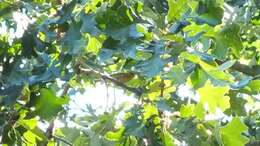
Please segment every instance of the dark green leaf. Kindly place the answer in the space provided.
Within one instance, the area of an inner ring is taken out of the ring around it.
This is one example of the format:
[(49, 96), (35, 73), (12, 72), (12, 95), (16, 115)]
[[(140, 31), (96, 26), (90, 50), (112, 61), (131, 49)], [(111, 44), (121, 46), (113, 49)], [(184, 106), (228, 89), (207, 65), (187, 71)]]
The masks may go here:
[(40, 95), (37, 100), (35, 108), (35, 112), (41, 117), (46, 120), (50, 120), (54, 117), (61, 111), (62, 111), (63, 107), (62, 106), (67, 103), (68, 103), (68, 99), (66, 98), (61, 98), (56, 96), (54, 92), (49, 89), (41, 89)]

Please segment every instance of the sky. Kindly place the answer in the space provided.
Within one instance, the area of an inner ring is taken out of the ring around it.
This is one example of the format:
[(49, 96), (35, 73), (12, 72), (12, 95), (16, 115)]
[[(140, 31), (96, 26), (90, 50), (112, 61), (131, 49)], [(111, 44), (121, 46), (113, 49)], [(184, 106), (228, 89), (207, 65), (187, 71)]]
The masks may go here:
[(124, 90), (117, 88), (109, 86), (107, 90), (106, 84), (102, 83), (97, 83), (95, 87), (87, 87), (85, 92), (82, 94), (78, 92), (70, 97), (71, 99), (69, 106), (70, 110), (69, 115), (76, 113), (80, 114), (81, 110), (79, 109), (83, 108), (85, 108), (87, 103), (93, 107), (93, 109), (97, 109), (97, 113), (102, 113), (112, 107), (117, 108), (122, 104), (126, 102), (130, 105), (136, 103), (137, 99), (132, 96), (126, 95)]

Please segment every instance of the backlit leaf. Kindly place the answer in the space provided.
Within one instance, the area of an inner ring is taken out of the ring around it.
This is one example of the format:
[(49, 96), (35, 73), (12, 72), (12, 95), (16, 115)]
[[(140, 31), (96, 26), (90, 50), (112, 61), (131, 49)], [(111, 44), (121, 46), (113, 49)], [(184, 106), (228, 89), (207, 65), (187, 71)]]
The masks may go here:
[(225, 95), (228, 93), (229, 89), (228, 87), (215, 86), (213, 85), (208, 81), (205, 85), (205, 86), (199, 89), (198, 88), (198, 92), (200, 96), (200, 102), (204, 104), (205, 106), (206, 104), (208, 105), (208, 109), (210, 113), (215, 113), (217, 108), (219, 108), (223, 111), (224, 111), (230, 107), (229, 98), (229, 97)]
[(187, 0), (168, 0), (169, 9), (167, 17), (168, 21), (175, 21), (181, 17), (183, 12), (185, 9), (186, 7), (187, 9), (186, 3), (187, 5)]
[(247, 129), (246, 125), (242, 123), (240, 119), (238, 117), (234, 117), (232, 121), (225, 126), (221, 128), (220, 129), (221, 136), (224, 144), (226, 146), (243, 146), (250, 140), (241, 134), (247, 130)]
[(42, 89), (40, 93), (40, 95), (37, 100), (36, 107), (36, 111), (35, 111), (38, 115), (44, 119), (49, 120), (50, 120), (55, 116), (61, 111), (62, 111), (63, 107), (62, 106), (68, 102), (68, 99), (66, 98), (61, 98), (56, 96), (54, 92), (49, 89)]

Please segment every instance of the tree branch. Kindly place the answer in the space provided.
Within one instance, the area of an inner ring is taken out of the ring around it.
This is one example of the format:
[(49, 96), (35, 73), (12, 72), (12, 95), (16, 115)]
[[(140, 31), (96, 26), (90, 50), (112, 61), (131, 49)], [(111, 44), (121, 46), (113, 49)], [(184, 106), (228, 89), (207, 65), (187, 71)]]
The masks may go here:
[(121, 87), (122, 88), (134, 93), (139, 96), (143, 93), (142, 92), (140, 89), (136, 88), (129, 87), (123, 83), (113, 78), (109, 77), (105, 75), (101, 75), (102, 78), (105, 79), (106, 79), (112, 82), (116, 85)]
[(45, 135), (47, 139), (48, 140), (44, 141), (43, 146), (47, 146), (48, 145), (48, 141), (52, 139), (53, 135), (54, 125), (54, 120), (56, 119), (52, 119), (49, 124), (48, 128), (46, 130)]
[[(260, 65), (255, 65), (251, 67), (247, 65), (239, 63), (240, 62), (236, 62), (231, 68), (235, 70), (243, 73), (247, 75), (255, 77), (259, 75), (260, 75)], [(220, 66), (223, 62), (224, 64), (224, 61), (216, 60), (216, 61)]]
[(252, 76), (258, 76), (260, 73), (260, 65), (256, 65), (251, 67), (240, 63), (238, 62), (236, 62), (232, 67), (232, 69), (234, 69), (245, 74)]
[(65, 83), (62, 94), (61, 95), (62, 97), (67, 95), (68, 92), (70, 88), (70, 85), (67, 83)]
[(255, 140), (257, 141), (252, 141), (246, 144), (245, 146), (259, 146), (260, 144), (260, 140)]
[(135, 88), (129, 87), (123, 83), (107, 75), (101, 73), (97, 71), (91, 69), (91, 70), (79, 67), (81, 72), (82, 73), (91, 74), (95, 74), (101, 77), (102, 79), (111, 81), (113, 83), (118, 86), (131, 92), (137, 95), (138, 96), (139, 96), (143, 93), (141, 89), (139, 88)]

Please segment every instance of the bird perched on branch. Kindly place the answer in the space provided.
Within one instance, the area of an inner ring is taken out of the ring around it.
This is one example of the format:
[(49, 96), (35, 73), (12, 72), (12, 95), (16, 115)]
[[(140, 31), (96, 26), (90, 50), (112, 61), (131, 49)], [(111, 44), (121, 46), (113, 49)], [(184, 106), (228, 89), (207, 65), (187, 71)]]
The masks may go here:
[(130, 72), (131, 73), (116, 73), (111, 75), (111, 77), (123, 83), (127, 82), (134, 78), (135, 74)]

